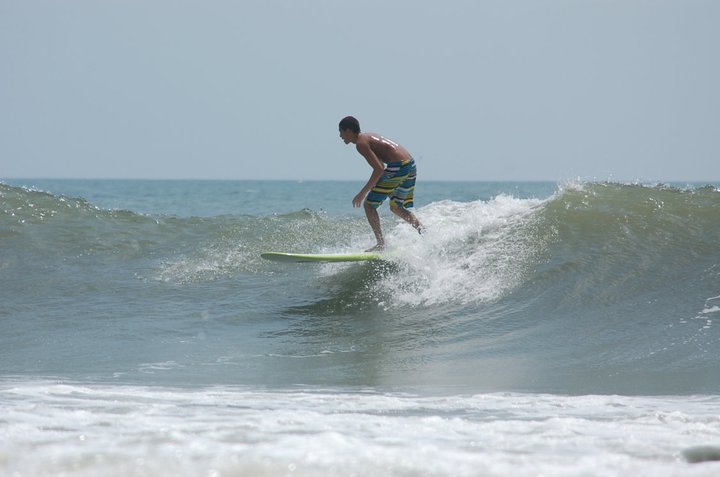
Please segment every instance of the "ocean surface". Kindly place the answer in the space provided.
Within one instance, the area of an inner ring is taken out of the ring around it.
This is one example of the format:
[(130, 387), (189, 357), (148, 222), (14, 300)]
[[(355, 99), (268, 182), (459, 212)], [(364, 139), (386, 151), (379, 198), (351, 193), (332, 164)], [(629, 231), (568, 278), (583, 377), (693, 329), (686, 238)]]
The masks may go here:
[(343, 264), (277, 264), (259, 258), (263, 251), (348, 252), (366, 249), (375, 243), (362, 211), (350, 204), (361, 182), (26, 180), (0, 181), (0, 475), (15, 476), (628, 476), (716, 476), (720, 474), (720, 196), (718, 184), (418, 182), (415, 211), (427, 230), (422, 236), (382, 207), (381, 218), (390, 254), (387, 261)]

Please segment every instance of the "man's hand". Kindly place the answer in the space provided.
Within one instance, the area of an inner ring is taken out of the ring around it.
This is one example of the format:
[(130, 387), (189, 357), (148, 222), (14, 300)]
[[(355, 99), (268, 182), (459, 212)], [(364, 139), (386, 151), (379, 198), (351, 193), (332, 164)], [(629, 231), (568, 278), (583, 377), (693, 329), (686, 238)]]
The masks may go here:
[(363, 191), (360, 191), (354, 198), (352, 202), (354, 207), (360, 207), (365, 199), (365, 198), (367, 194)]

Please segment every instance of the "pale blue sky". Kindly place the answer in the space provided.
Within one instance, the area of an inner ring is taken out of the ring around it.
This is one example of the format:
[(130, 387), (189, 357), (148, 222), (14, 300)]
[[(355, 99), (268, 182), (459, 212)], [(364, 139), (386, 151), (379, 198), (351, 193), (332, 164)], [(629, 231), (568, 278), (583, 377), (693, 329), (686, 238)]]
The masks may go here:
[(715, 0), (519, 0), (475, 1), (361, 0), (0, 0), (0, 178), (334, 179), (366, 180), (371, 171), (362, 158), (338, 138), (337, 123), (344, 114), (356, 115), (365, 130), (383, 133), (406, 146), (417, 159), (421, 180), (565, 180), (720, 181), (720, 2)]

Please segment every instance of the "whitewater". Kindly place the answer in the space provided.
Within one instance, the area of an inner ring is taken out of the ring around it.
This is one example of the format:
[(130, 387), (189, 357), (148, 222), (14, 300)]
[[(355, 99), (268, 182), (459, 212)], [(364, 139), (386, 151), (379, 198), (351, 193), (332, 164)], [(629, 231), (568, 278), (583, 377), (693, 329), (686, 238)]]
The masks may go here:
[(341, 264), (278, 264), (260, 259), (262, 251), (353, 252), (373, 245), (365, 217), (349, 203), (361, 183), (331, 182), (6, 180), (0, 189), (0, 475), (136, 476), (527, 475), (597, 475), (708, 476), (720, 473), (720, 241), (720, 193), (716, 184), (630, 184), (576, 181), (569, 183), (418, 183), (417, 214), (428, 231), (422, 236), (381, 208), (391, 259), (380, 262)]

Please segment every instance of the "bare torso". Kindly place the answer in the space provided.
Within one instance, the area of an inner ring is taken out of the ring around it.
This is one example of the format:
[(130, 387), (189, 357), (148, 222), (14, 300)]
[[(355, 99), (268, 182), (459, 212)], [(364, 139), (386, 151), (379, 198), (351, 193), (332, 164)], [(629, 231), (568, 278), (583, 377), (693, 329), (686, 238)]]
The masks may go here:
[(377, 157), (382, 163), (399, 162), (406, 162), (412, 159), (410, 153), (402, 146), (389, 139), (374, 133), (361, 133), (358, 138), (357, 145), (359, 151), (362, 142), (366, 143)]

